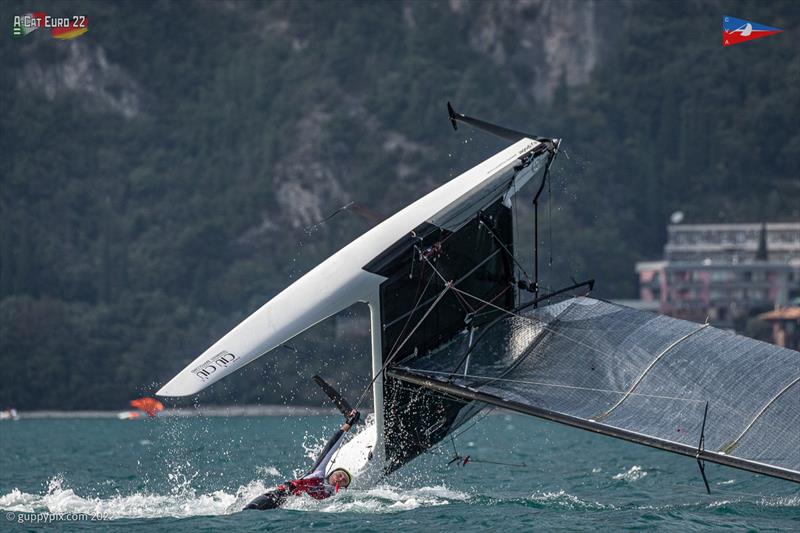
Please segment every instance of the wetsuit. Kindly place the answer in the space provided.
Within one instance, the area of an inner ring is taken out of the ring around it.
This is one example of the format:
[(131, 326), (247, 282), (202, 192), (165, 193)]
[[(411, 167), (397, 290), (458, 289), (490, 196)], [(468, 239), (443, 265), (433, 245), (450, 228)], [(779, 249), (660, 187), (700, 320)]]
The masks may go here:
[(257, 509), (261, 510), (272, 509), (280, 506), (291, 496), (300, 496), (305, 493), (316, 499), (325, 499), (336, 493), (337, 487), (329, 485), (325, 477), (325, 472), (328, 464), (343, 442), (346, 431), (339, 429), (329, 440), (316, 462), (309, 472), (300, 479), (288, 481), (274, 489), (256, 498), (245, 507), (245, 509)]

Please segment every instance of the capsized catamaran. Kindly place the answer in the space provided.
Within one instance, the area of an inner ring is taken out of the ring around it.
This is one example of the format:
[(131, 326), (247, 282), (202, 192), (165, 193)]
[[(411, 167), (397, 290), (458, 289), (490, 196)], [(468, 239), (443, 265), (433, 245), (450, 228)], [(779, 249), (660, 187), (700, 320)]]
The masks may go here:
[[(301, 277), (206, 350), (159, 391), (160, 396), (183, 396), (195, 394), (325, 319), (360, 301), (368, 304), (371, 316), (373, 424), (347, 443), (332, 467), (344, 467), (356, 474), (392, 472), (447, 437), (487, 406), (497, 406), (696, 458), (703, 473), (705, 460), (800, 483), (800, 353), (710, 327), (641, 311), (571, 293), (583, 287), (592, 289), (592, 280), (541, 295), (538, 280), (538, 202), (561, 141), (533, 136), (456, 113), (448, 102), (448, 113), (454, 129), (460, 121), (511, 140), (513, 144), (388, 218)], [(529, 182), (539, 183), (534, 201), (536, 258), (531, 279), (515, 252), (515, 201), (517, 193)], [(531, 293), (533, 300), (523, 303), (525, 292)]]

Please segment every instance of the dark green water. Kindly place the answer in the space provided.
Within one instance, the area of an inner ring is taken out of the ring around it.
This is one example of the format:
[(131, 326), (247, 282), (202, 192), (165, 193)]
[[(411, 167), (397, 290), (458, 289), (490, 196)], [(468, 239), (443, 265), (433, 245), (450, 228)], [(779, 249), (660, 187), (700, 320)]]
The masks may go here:
[[(421, 458), (377, 486), (349, 490), (323, 502), (298, 498), (289, 509), (261, 512), (234, 512), (241, 503), (309, 466), (309, 456), (340, 420), (331, 417), (171, 418), (138, 421), (98, 420), (24, 420), (0, 423), (0, 531), (49, 530), (216, 531), (339, 529), (350, 531), (422, 531), (635, 530), (684, 531), (725, 529), (771, 531), (800, 531), (800, 486), (711, 464), (707, 468), (713, 494), (706, 495), (695, 461), (519, 415), (490, 416), (459, 439), (459, 451), (476, 459), (525, 463), (524, 468), (475, 463), (462, 467), (446, 466), (451, 450), (446, 448)], [(68, 515), (47, 525), (31, 521), (56, 516), (48, 513), (82, 513), (112, 520), (97, 522)]]

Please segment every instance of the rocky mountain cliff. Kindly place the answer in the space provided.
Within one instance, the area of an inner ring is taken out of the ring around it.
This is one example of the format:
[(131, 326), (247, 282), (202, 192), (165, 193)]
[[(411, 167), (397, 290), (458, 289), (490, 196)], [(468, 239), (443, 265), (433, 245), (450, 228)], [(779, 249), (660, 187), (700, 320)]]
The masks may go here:
[[(388, 215), (496, 151), (503, 142), (464, 127), (453, 133), (443, 107), (449, 99), (465, 112), (517, 128), (565, 139), (566, 156), (556, 166), (542, 233), (545, 285), (594, 276), (601, 296), (634, 296), (633, 262), (659, 253), (669, 213), (680, 208), (694, 221), (800, 219), (800, 135), (796, 129), (800, 68), (799, 42), (787, 34), (723, 49), (719, 42), (720, 2), (464, 1), (431, 2), (158, 2), (150, 3), (46, 2), (36, 7), (59, 16), (85, 10), (91, 31), (73, 41), (58, 41), (39, 31), (20, 39), (0, 39), (0, 113), (2, 117), (0, 195), (0, 360), (18, 383), (0, 388), (0, 404), (36, 407), (121, 405), (132, 393), (148, 393), (269, 297), (374, 223), (348, 212), (317, 224), (350, 201)], [(300, 354), (282, 353), (212, 391), (206, 400), (276, 401), (305, 391), (305, 370), (330, 372), (333, 381), (366, 366), (358, 339), (338, 338), (331, 323), (297, 341)], [(787, 28), (800, 14), (794, 2), (736, 4), (740, 15)], [(0, 4), (3, 21), (31, 9), (27, 3), (12, 1)], [(267, 387), (263, 376), (280, 376), (279, 385)], [(519, 245), (529, 262), (530, 241)], [(531, 227), (524, 212), (519, 224)]]

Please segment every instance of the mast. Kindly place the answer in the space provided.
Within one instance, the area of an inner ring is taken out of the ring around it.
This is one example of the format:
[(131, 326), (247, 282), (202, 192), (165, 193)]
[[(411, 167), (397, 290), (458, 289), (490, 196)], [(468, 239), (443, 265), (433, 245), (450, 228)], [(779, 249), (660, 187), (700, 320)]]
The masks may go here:
[[(543, 174), (539, 188), (536, 193), (533, 201), (534, 211), (534, 278), (533, 283), (534, 301), (533, 305), (536, 309), (540, 300), (539, 273), (539, 250), (538, 227), (538, 202), (544, 188), (549, 175), (549, 171), (561, 142), (560, 138), (553, 141), (553, 148), (549, 153), (547, 165)], [(552, 243), (549, 244), (552, 248)]]

